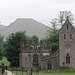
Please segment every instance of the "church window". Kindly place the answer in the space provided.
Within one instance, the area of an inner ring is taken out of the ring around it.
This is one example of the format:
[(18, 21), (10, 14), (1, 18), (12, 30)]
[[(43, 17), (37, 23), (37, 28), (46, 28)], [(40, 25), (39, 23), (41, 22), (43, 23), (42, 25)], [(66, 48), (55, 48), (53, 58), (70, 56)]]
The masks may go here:
[(67, 25), (67, 31), (68, 29), (68, 23)]
[(66, 60), (66, 64), (70, 64), (70, 58), (69, 53), (67, 53)]
[(52, 65), (50, 61), (47, 63), (47, 68), (48, 70), (52, 70)]
[(66, 39), (66, 34), (64, 34), (64, 39)]
[(38, 55), (35, 54), (33, 57), (33, 63), (38, 63)]
[(72, 39), (72, 34), (70, 34), (70, 39)]

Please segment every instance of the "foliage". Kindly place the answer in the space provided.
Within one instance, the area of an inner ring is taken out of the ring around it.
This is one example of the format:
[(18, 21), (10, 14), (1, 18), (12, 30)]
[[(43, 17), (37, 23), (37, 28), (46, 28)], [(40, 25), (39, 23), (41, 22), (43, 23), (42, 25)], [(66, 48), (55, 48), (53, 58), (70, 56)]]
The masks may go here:
[(25, 41), (24, 42), (26, 46), (28, 40), (27, 39), (26, 34), (25, 36), (25, 32), (17, 32), (15, 33), (10, 35), (7, 39), (5, 46), (5, 54), (8, 60), (9, 62), (10, 60), (10, 65), (13, 66), (19, 66), (19, 59), (20, 49), (20, 45), (21, 41)]
[(31, 38), (33, 46), (34, 45), (38, 45), (39, 43), (39, 38), (35, 35), (34, 34)]
[(10, 62), (8, 61), (6, 57), (3, 57), (1, 61), (0, 59), (0, 64), (1, 66), (3, 62), (4, 66), (10, 66)]
[(0, 61), (2, 59), (3, 55), (3, 36), (0, 35)]
[(52, 48), (51, 46), (52, 49), (52, 53), (55, 53), (59, 46), (58, 41), (59, 40), (58, 36), (59, 38), (58, 34), (59, 30), (55, 27), (57, 27), (56, 21), (55, 23), (55, 20), (52, 20), (51, 22), (52, 28), (51, 26), (50, 30), (47, 31), (47, 40), (48, 38), (47, 42), (47, 44), (49, 40), (51, 43)]
[(58, 15), (58, 23), (62, 25), (63, 25), (66, 20), (67, 18), (72, 24), (74, 20), (73, 13), (72, 15), (71, 11), (60, 11)]

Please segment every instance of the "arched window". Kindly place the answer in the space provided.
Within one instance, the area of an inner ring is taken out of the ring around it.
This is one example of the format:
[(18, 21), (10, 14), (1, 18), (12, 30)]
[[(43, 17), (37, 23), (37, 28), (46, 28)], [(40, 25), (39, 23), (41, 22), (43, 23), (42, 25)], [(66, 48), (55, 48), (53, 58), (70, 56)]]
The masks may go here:
[(38, 63), (38, 55), (36, 53), (33, 57), (33, 63)]
[(64, 39), (66, 39), (66, 34), (64, 34)]
[(52, 65), (50, 61), (47, 63), (47, 68), (48, 70), (52, 70)]
[(68, 29), (68, 23), (67, 25), (67, 31)]
[(70, 39), (72, 39), (72, 34), (70, 34)]
[(70, 58), (69, 53), (67, 53), (66, 60), (66, 64), (70, 64)]

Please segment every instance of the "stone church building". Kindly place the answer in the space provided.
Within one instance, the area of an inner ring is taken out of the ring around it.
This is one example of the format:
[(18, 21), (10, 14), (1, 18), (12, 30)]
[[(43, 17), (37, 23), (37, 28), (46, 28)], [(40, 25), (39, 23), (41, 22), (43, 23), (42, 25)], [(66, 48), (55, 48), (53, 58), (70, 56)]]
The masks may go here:
[(75, 29), (69, 21), (68, 19), (67, 19), (64, 24), (59, 31), (59, 48), (53, 55), (51, 52), (51, 44), (49, 41), (48, 47), (44, 46), (43, 47), (42, 41), (40, 41), (40, 45), (32, 45), (32, 43), (30, 40), (29, 45), (28, 47), (24, 46), (24, 42), (21, 42), (20, 59), (19, 57), (20, 61), (19, 60), (20, 64), (20, 67), (24, 67), (27, 68), (31, 67), (34, 68), (41, 67), (41, 70), (57, 70), (59, 66), (64, 67), (68, 67), (74, 69), (75, 69), (75, 37), (74, 39), (75, 35)]

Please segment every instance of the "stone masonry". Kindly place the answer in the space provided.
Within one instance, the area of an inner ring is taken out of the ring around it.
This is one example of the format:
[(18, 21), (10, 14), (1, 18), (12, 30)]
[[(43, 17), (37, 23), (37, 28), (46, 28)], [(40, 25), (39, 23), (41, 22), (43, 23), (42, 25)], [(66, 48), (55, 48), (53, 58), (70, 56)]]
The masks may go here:
[(59, 31), (59, 48), (55, 54), (52, 54), (51, 51), (51, 45), (50, 41), (47, 48), (47, 46), (43, 46), (42, 41), (40, 41), (40, 45), (32, 45), (31, 41), (28, 46), (24, 46), (24, 42), (21, 42), (21, 46), (20, 57), (20, 67), (30, 68), (28, 67), (34, 68), (41, 67), (41, 70), (57, 70), (59, 66), (64, 67), (68, 67), (72, 69), (75, 69), (75, 37), (74, 39), (75, 35), (75, 29), (69, 21), (68, 19), (67, 19), (64, 24)]
[(62, 27), (59, 32), (59, 66), (62, 66), (63, 68), (63, 66), (75, 69), (75, 29), (69, 21), (68, 18)]

